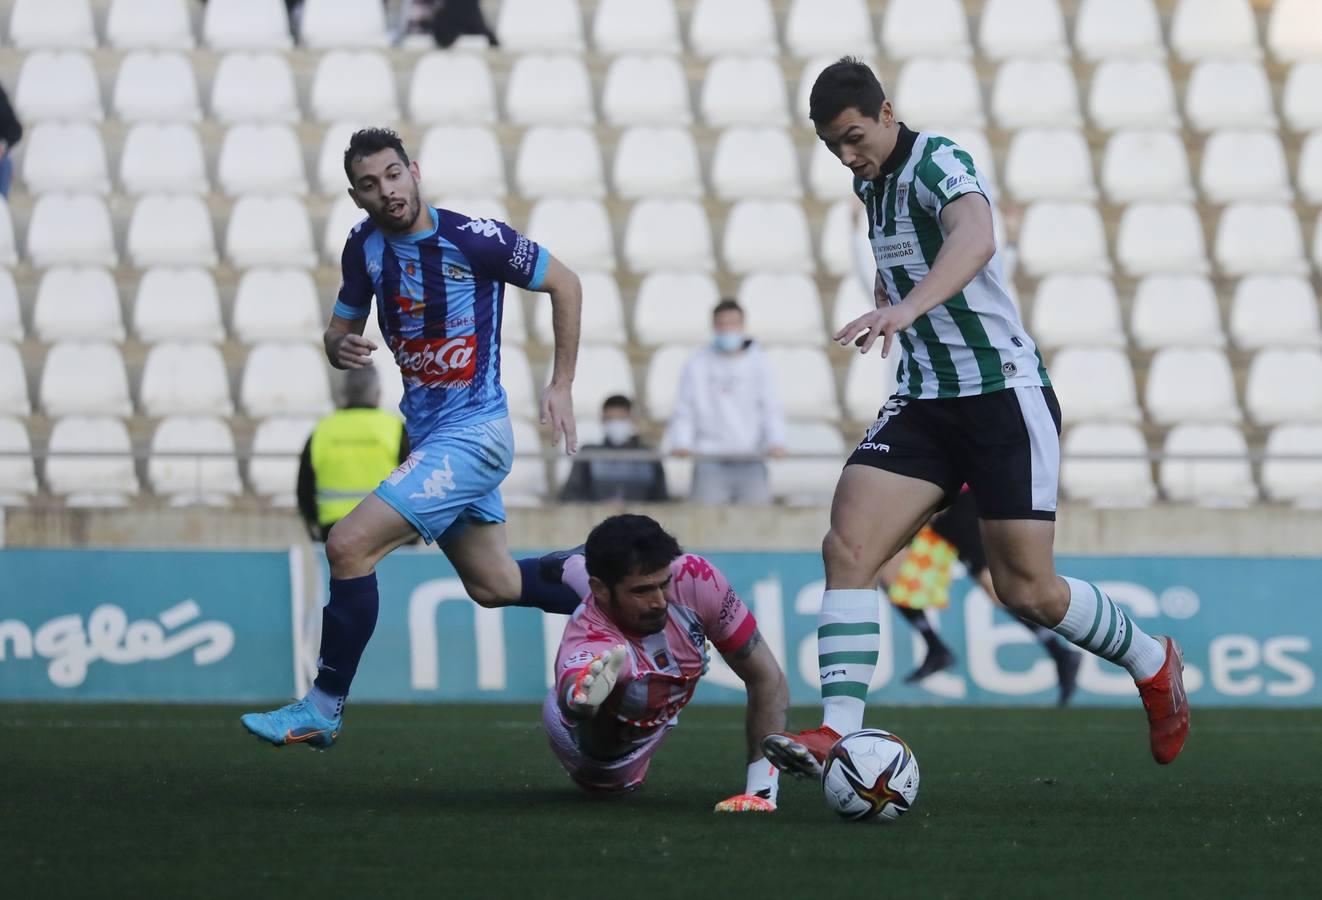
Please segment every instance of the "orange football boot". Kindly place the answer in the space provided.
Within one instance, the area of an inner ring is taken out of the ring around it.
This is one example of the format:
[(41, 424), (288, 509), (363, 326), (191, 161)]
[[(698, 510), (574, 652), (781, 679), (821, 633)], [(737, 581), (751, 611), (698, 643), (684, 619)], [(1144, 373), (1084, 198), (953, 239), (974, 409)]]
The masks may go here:
[(1157, 764), (1169, 764), (1178, 756), (1184, 745), (1189, 729), (1189, 707), (1183, 681), (1183, 663), (1181, 650), (1173, 638), (1166, 637), (1166, 657), (1161, 669), (1149, 679), (1136, 682), (1149, 721), (1151, 753)]
[(842, 736), (826, 725), (818, 728), (797, 733), (784, 732), (769, 734), (763, 741), (762, 746), (766, 759), (782, 771), (798, 777), (821, 777), (823, 765), (831, 748)]

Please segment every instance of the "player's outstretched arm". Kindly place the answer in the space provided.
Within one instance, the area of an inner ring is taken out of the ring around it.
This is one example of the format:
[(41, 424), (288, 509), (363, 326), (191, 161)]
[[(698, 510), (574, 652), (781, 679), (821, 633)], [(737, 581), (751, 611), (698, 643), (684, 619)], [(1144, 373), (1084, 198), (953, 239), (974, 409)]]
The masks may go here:
[(627, 656), (626, 648), (622, 645), (617, 645), (610, 650), (596, 656), (568, 682), (564, 690), (564, 708), (569, 715), (576, 718), (592, 718), (614, 689)]
[(337, 369), (353, 369), (366, 368), (372, 364), (371, 353), (378, 348), (374, 342), (362, 336), (367, 319), (349, 319), (334, 314), (324, 335), (325, 351), (330, 364)]
[(581, 323), (582, 289), (578, 276), (552, 256), (542, 282), (542, 289), (550, 294), (554, 343), (553, 371), (551, 382), (542, 394), (540, 424), (553, 426), (553, 440), (558, 440), (563, 434), (565, 451), (569, 454), (575, 453), (578, 448), (571, 390), (575, 375)]
[(723, 812), (774, 811), (778, 789), (778, 770), (765, 760), (761, 747), (763, 739), (769, 734), (784, 730), (789, 699), (787, 681), (777, 661), (758, 631), (754, 631), (742, 646), (723, 655), (725, 660), (745, 684), (747, 695), (746, 733), (748, 744), (748, 767), (745, 792), (716, 804), (715, 811)]

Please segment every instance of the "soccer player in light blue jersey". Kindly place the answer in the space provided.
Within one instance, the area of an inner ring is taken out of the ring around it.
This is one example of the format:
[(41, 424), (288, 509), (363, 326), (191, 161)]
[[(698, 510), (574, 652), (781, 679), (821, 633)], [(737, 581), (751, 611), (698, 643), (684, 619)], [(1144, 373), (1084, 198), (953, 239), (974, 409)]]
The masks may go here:
[(342, 256), (342, 285), (324, 341), (328, 360), (338, 370), (370, 367), (376, 344), (362, 335), (374, 295), (381, 332), (401, 371), (405, 389), (401, 407), (412, 451), (405, 461), (331, 530), (325, 545), (331, 576), (315, 683), (305, 698), (272, 712), (245, 714), (241, 722), (255, 735), (277, 745), (300, 743), (323, 749), (332, 745), (340, 731), (343, 705), (363, 651), (375, 627), (379, 607), (375, 565), (390, 552), (419, 536), (442, 547), (472, 599), (483, 606), (524, 605), (561, 613), (571, 612), (581, 600), (537, 559), (515, 560), (508, 550), (500, 485), (511, 469), (514, 446), (505, 393), (500, 380), (500, 330), (507, 284), (550, 294), (555, 345), (553, 376), (541, 399), (541, 420), (572, 454), (577, 448), (571, 393), (580, 332), (581, 286), (578, 277), (545, 249), (500, 221), (467, 216), (420, 202), (418, 169), (393, 131), (371, 127), (353, 134), (344, 158), (350, 196), (367, 215), (349, 234)]

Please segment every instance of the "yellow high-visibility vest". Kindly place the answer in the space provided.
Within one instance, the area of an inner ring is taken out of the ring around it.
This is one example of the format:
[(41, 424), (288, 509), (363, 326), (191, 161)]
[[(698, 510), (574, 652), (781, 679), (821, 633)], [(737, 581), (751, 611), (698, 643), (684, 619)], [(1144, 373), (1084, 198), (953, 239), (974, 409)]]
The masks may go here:
[(394, 414), (374, 408), (350, 408), (338, 411), (320, 421), (311, 435), (310, 459), (316, 482), (316, 494), (319, 525), (328, 526), (344, 517), (398, 465), (403, 424)]

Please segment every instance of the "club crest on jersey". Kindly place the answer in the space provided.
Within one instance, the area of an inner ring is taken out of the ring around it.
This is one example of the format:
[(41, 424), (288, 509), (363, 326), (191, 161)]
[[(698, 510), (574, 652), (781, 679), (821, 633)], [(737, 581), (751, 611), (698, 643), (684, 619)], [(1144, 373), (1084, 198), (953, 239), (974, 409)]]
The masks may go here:
[(901, 184), (896, 187), (896, 204), (898, 208), (904, 208), (906, 205), (908, 189), (908, 184)]
[(446, 263), (443, 268), (443, 272), (445, 277), (453, 281), (469, 281), (473, 280), (473, 275), (469, 270), (453, 264)]
[(665, 669), (671, 667), (671, 660), (665, 648), (657, 648), (652, 655), (652, 660), (658, 669)]
[(460, 226), (458, 230), (467, 230), (477, 235), (488, 238), (493, 237), (497, 238), (502, 245), (506, 243), (502, 234), (500, 227), (495, 221), (490, 219), (475, 218)]

